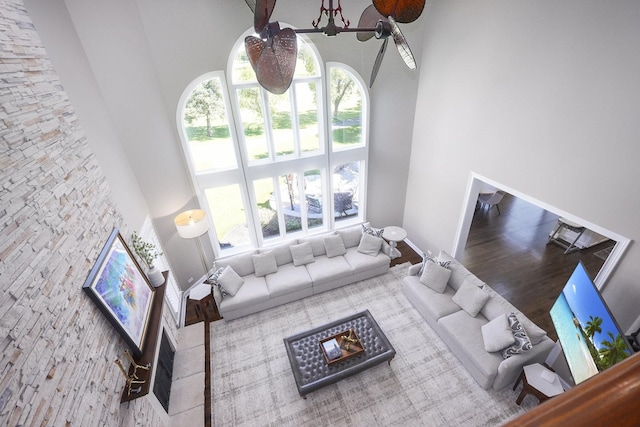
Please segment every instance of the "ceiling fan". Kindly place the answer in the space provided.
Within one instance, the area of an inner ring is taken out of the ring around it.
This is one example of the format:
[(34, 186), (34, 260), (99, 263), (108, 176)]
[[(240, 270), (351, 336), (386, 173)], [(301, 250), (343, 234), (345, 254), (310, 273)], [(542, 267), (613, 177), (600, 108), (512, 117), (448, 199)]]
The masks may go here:
[[(426, 0), (373, 0), (373, 4), (367, 7), (361, 15), (357, 28), (349, 28), (350, 22), (343, 17), (340, 0), (334, 9), (334, 0), (328, 0), (329, 8), (324, 7), (326, 0), (322, 0), (318, 21), (312, 21), (313, 28), (304, 29), (280, 28), (278, 21), (270, 22), (270, 18), (275, 6), (276, 0), (244, 0), (254, 13), (254, 28), (258, 36), (246, 36), (245, 41), (245, 49), (258, 81), (267, 90), (275, 94), (282, 94), (290, 87), (295, 70), (297, 51), (297, 33), (322, 33), (328, 36), (334, 36), (343, 32), (356, 32), (358, 41), (366, 41), (373, 37), (384, 40), (375, 60), (370, 80), (370, 87), (372, 87), (384, 56), (389, 37), (391, 36), (405, 64), (411, 69), (416, 69), (415, 60), (406, 40), (397, 24), (414, 22), (422, 13)], [(324, 14), (329, 22), (323, 27), (319, 26)], [(335, 19), (338, 15), (343, 26), (336, 25)]]

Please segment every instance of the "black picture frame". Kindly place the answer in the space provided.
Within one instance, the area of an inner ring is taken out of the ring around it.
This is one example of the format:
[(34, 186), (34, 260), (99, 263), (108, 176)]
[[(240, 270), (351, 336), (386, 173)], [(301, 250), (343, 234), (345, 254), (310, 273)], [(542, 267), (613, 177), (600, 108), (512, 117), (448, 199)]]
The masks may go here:
[(155, 289), (151, 284), (120, 234), (118, 228), (114, 228), (83, 285), (83, 289), (129, 346), (135, 357), (140, 357), (143, 351), (155, 295)]

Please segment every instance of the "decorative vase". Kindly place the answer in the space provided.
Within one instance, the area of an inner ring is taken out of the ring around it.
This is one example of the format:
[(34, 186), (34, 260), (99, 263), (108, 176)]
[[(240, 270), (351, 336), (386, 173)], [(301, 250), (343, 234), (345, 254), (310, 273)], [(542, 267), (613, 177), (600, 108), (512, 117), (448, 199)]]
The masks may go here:
[(147, 275), (153, 287), (157, 287), (163, 284), (165, 279), (162, 273), (159, 269), (154, 266), (153, 266), (147, 271)]

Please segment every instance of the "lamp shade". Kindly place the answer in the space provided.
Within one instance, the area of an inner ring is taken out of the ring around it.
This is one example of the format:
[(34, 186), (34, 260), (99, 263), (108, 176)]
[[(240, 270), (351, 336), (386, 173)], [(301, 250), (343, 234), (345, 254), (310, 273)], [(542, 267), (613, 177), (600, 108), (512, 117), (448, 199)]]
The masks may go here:
[(208, 226), (206, 219), (206, 213), (202, 210), (196, 209), (194, 210), (190, 210), (180, 213), (174, 220), (176, 228), (180, 237), (188, 239), (198, 237), (207, 232)]

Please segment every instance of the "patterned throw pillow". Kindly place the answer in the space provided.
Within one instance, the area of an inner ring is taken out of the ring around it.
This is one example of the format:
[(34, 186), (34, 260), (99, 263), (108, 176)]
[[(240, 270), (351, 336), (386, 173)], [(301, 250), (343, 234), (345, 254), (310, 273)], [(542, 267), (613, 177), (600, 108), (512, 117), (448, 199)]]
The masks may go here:
[(427, 262), (432, 262), (437, 264), (445, 268), (449, 269), (451, 261), (450, 260), (444, 261), (439, 261), (438, 258), (433, 258), (423, 253), (422, 257), (423, 261), (420, 269), (418, 273), (419, 276), (422, 276), (423, 273)]
[(205, 280), (205, 283), (218, 287), (219, 290), (223, 298), (228, 295), (226, 291), (223, 289), (218, 280), (225, 268), (226, 267), (223, 267), (219, 268), (213, 273)]
[(367, 222), (362, 224), (362, 233), (365, 234), (369, 234), (376, 237), (382, 237), (383, 231), (384, 233), (384, 228), (380, 229), (374, 228), (369, 225), (371, 224)]
[(506, 359), (514, 355), (526, 352), (532, 348), (531, 342), (524, 328), (513, 312), (508, 315), (509, 323), (515, 339), (514, 344), (502, 350), (502, 355), (504, 359)]

